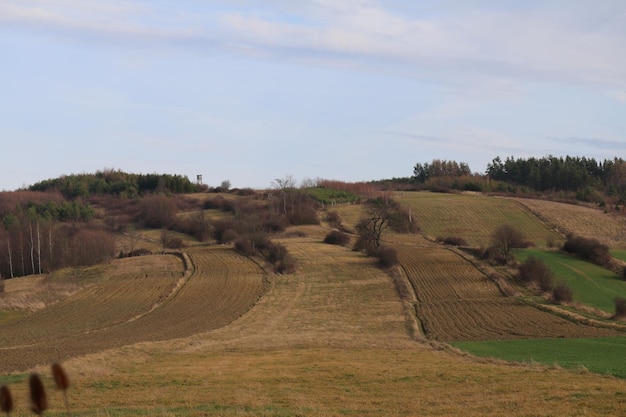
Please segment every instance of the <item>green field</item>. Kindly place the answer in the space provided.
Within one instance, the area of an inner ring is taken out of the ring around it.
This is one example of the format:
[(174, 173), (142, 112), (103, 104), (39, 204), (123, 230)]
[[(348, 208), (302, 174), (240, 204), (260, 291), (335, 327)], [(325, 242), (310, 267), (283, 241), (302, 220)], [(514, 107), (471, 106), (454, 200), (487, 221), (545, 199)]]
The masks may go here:
[(611, 250), (611, 255), (615, 258), (620, 260), (626, 262), (626, 250)]
[(626, 282), (620, 279), (618, 275), (609, 270), (596, 265), (559, 252), (534, 249), (515, 250), (516, 259), (520, 262), (525, 261), (528, 257), (533, 256), (541, 260), (548, 265), (555, 275), (557, 282), (564, 282), (572, 289), (574, 301), (588, 305), (610, 313), (614, 312), (614, 297), (619, 296), (626, 296)]
[(456, 342), (451, 344), (460, 349), (480, 357), (489, 357), (524, 363), (538, 363), (548, 365), (557, 365), (561, 367), (571, 369), (584, 368), (590, 371), (615, 376), (621, 378), (626, 378), (626, 361), (623, 360), (626, 349), (626, 337), (610, 337), (586, 339), (538, 339), (476, 342)]

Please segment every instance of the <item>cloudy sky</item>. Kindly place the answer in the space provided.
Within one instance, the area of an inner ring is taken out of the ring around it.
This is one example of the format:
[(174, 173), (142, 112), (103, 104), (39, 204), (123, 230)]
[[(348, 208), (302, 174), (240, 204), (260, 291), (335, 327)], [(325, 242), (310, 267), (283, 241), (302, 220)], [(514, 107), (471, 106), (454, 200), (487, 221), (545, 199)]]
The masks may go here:
[(1, 0), (0, 5), (0, 190), (12, 190), (61, 175), (115, 169), (138, 173), (165, 173), (195, 176), (203, 173), (205, 183), (216, 186), (228, 178), (234, 187), (268, 188), (274, 179), (291, 175), (297, 180), (320, 178), (354, 181), (411, 176), (414, 164), (437, 158), (467, 162), (474, 172), (483, 172), (495, 156), (586, 156), (601, 159), (626, 156), (626, 2), (622, 0), (500, 1), (466, 0), (416, 1), (384, 0)]

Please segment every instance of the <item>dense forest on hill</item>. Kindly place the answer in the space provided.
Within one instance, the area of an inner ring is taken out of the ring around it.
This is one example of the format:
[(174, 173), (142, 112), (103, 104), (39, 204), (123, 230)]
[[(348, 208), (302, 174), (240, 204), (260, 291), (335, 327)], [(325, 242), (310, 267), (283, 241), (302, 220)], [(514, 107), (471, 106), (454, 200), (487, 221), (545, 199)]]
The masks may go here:
[(509, 157), (503, 162), (500, 157), (495, 158), (487, 167), (486, 173), (491, 179), (511, 184), (526, 186), (538, 191), (570, 191), (577, 192), (578, 199), (583, 199), (593, 192), (601, 192), (611, 196), (618, 196), (623, 199), (626, 195), (626, 162), (620, 158), (599, 162), (592, 158), (578, 157), (559, 157), (548, 156), (541, 158), (530, 158), (526, 159)]

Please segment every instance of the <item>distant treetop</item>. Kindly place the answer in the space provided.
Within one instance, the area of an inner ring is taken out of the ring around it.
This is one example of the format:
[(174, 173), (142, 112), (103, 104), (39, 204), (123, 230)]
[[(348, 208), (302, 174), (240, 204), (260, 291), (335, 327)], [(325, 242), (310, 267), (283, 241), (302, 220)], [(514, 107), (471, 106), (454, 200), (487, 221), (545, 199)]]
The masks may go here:
[(130, 198), (147, 193), (159, 192), (180, 193), (188, 193), (197, 191), (197, 185), (191, 182), (186, 176), (165, 174), (134, 174), (111, 170), (99, 171), (94, 174), (74, 174), (52, 179), (45, 180), (28, 187), (32, 191), (59, 191), (65, 198), (87, 197), (91, 195), (116, 195), (126, 198)]

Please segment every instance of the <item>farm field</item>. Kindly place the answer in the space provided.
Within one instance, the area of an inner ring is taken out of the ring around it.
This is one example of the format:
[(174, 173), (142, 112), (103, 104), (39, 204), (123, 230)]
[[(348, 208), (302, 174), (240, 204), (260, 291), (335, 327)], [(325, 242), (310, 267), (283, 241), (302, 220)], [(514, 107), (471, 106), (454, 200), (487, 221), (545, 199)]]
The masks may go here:
[(417, 300), (415, 308), (425, 334), (430, 339), (449, 342), (550, 337), (595, 337), (618, 334), (613, 330), (581, 325), (533, 307), (513, 297), (506, 297), (501, 294), (496, 284), (483, 273), (459, 254), (451, 249), (440, 246), (427, 246), (416, 248), (404, 245), (396, 247), (402, 267), (415, 292)]
[(505, 224), (515, 225), (525, 236), (529, 240), (537, 246), (545, 246), (548, 239), (557, 241), (562, 238), (548, 227), (536, 216), (524, 206), (512, 199), (488, 197), (483, 195), (473, 194), (454, 194), (423, 192), (406, 192), (398, 194), (395, 198), (404, 205), (411, 208), (418, 223), (425, 234), (434, 238), (452, 236), (464, 238), (470, 246), (484, 247), (488, 246), (493, 229)]
[[(0, 349), (0, 370), (4, 372), (22, 369), (57, 360), (64, 360), (75, 356), (139, 342), (168, 339), (187, 336), (220, 327), (249, 310), (263, 292), (265, 274), (256, 264), (228, 249), (213, 248), (189, 251), (191, 269), (185, 271), (184, 263), (178, 255), (157, 255), (117, 260), (90, 280), (94, 281), (64, 300), (26, 316), (0, 324), (3, 343)], [(206, 303), (211, 294), (220, 294), (210, 303)]]
[[(546, 365), (508, 363), (498, 360), (477, 358), (449, 347), (448, 342), (471, 351), (473, 343), (519, 343), (518, 352), (540, 350), (548, 337), (561, 341), (590, 340), (605, 352), (618, 354), (622, 332), (578, 324), (539, 310), (512, 297), (505, 297), (476, 261), (455, 249), (437, 245), (419, 235), (385, 235), (384, 242), (396, 248), (404, 270), (400, 275), (413, 285), (415, 300), (400, 299), (390, 274), (376, 267), (373, 260), (348, 248), (321, 243), (329, 228), (322, 226), (297, 226), (273, 240), (286, 246), (299, 265), (295, 275), (267, 274), (262, 263), (240, 256), (229, 246), (194, 245), (185, 249), (186, 257), (163, 255), (132, 258), (77, 274), (65, 273), (50, 277), (57, 284), (77, 284), (84, 272), (89, 282), (66, 298), (25, 316), (7, 317), (0, 328), (3, 345), (0, 349), (0, 384), (9, 383), (18, 401), (16, 416), (27, 416), (26, 381), (31, 367), (42, 374), (47, 386), (52, 386), (47, 363), (62, 359), (73, 383), (69, 399), (77, 416), (378, 416), (475, 416), (498, 415), (525, 416), (581, 415), (594, 416), (621, 415), (626, 409), (626, 380), (596, 374), (575, 366), (580, 357), (572, 356), (572, 369), (562, 369), (546, 358)], [(507, 200), (467, 195), (480, 200), (458, 200), (448, 207), (450, 218), (467, 216), (469, 208), (481, 202), (488, 208)], [(548, 227), (513, 200), (508, 201), (529, 219), (528, 233), (543, 244)], [(361, 214), (362, 205), (336, 207), (347, 225), (352, 226)], [(413, 213), (422, 225), (434, 222), (420, 214), (423, 195), (413, 196)], [(60, 415), (62, 400), (58, 391), (50, 390), (51, 415)], [(472, 239), (488, 241), (490, 232), (475, 230)], [(90, 302), (104, 296), (111, 300), (90, 311)], [(600, 361), (588, 370), (607, 372)], [(472, 221), (489, 221), (489, 214), (481, 214)], [(138, 301), (122, 307), (124, 296)], [(71, 315), (76, 327), (69, 325), (62, 315)], [(619, 368), (610, 368), (610, 372), (621, 377)], [(497, 356), (485, 347), (485, 357)], [(107, 317), (98, 322), (97, 310)]]
[(519, 262), (525, 261), (528, 257), (533, 256), (545, 262), (553, 272), (557, 282), (564, 282), (572, 289), (574, 301), (599, 309), (607, 313), (613, 313), (615, 310), (614, 297), (626, 295), (626, 282), (620, 279), (616, 273), (596, 265), (559, 252), (533, 249), (518, 250), (514, 253)]
[(606, 213), (597, 208), (532, 199), (515, 199), (529, 209), (552, 227), (556, 229), (562, 234), (575, 233), (584, 237), (596, 238), (613, 249), (626, 249), (626, 218), (610, 213)]
[(581, 338), (566, 339), (558, 338), (502, 341), (468, 342), (453, 342), (452, 345), (477, 356), (498, 358), (510, 361), (530, 363), (540, 363), (548, 365), (557, 365), (565, 368), (576, 369), (586, 369), (590, 371), (626, 379), (626, 363), (622, 360), (623, 354), (626, 349), (626, 336), (598, 338), (587, 339)]
[[(74, 384), (70, 391), (70, 399), (76, 415), (87, 416), (327, 416), (439, 416), (460, 415), (469, 416), (502, 415), (522, 416), (579, 415), (603, 416), (619, 414), (626, 406), (626, 380), (608, 378), (586, 372), (564, 370), (552, 367), (511, 365), (500, 362), (484, 361), (447, 349), (445, 345), (417, 341), (410, 336), (406, 305), (399, 299), (387, 274), (373, 266), (372, 260), (347, 248), (322, 244), (318, 236), (281, 239), (299, 263), (297, 274), (271, 276), (267, 292), (248, 312), (220, 328), (173, 340), (132, 344), (66, 360), (65, 366)], [(26, 399), (26, 374), (20, 372), (0, 377), (0, 383), (10, 383), (16, 398)], [(50, 400), (52, 409), (60, 411), (61, 394), (51, 389)], [(37, 367), (48, 386), (51, 382), (47, 367)], [(27, 415), (25, 401), (21, 400), (15, 416)], [(479, 295), (492, 294), (492, 289), (481, 289)], [(228, 262), (239, 263), (241, 259), (228, 258)], [(217, 295), (204, 300), (205, 307)]]

